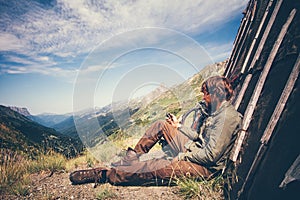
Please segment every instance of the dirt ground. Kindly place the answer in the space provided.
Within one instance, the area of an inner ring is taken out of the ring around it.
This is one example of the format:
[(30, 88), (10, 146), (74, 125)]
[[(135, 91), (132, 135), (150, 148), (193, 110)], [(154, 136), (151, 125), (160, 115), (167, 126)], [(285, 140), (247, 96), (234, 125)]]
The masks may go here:
[(134, 199), (145, 200), (154, 200), (166, 199), (179, 200), (184, 199), (177, 194), (178, 188), (175, 186), (170, 187), (166, 186), (151, 186), (147, 187), (131, 186), (113, 186), (107, 183), (107, 184), (98, 185), (94, 188), (95, 184), (72, 185), (69, 179), (69, 173), (65, 172), (57, 172), (50, 176), (46, 173), (32, 174), (31, 179), (33, 184), (30, 187), (30, 194), (25, 197), (7, 196), (0, 198), (1, 199), (38, 199), (53, 200), (78, 199), (82, 200), (99, 199), (112, 199), (116, 200), (121, 199), (130, 200)]

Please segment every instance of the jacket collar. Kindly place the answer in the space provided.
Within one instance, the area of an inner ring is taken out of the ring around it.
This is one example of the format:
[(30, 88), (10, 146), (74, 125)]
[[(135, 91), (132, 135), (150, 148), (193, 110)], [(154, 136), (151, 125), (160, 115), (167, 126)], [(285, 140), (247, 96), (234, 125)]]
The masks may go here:
[(222, 112), (223, 110), (231, 105), (230, 101), (223, 101), (220, 106), (219, 109), (212, 113), (211, 116), (215, 116)]

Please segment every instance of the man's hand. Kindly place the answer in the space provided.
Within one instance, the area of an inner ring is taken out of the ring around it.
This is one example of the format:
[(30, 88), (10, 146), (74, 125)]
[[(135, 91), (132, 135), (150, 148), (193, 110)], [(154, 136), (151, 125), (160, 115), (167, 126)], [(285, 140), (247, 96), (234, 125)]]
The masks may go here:
[(168, 113), (167, 112), (166, 121), (175, 128), (177, 129), (177, 128), (181, 127), (180, 121), (182, 120), (180, 120), (181, 116), (178, 120), (176, 117), (176, 116), (170, 113)]
[(173, 162), (184, 160), (184, 157), (185, 153), (181, 152), (177, 155), (177, 156), (172, 159), (172, 163)]

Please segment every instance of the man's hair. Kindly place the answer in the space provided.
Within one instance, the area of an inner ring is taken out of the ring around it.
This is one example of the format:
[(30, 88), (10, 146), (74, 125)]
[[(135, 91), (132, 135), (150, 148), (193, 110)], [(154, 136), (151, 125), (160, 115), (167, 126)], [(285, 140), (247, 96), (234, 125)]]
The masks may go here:
[(205, 91), (204, 90), (209, 94), (213, 94), (217, 96), (221, 101), (226, 100), (230, 100), (233, 95), (233, 90), (229, 80), (225, 77), (221, 76), (214, 76), (207, 79), (207, 80), (203, 82), (202, 86), (201, 91)]

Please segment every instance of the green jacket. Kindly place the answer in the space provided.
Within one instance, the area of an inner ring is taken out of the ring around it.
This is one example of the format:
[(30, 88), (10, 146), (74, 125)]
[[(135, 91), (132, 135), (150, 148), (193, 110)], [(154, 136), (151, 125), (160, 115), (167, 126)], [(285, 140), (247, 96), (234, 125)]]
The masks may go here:
[(191, 140), (185, 145), (187, 152), (178, 154), (178, 160), (184, 160), (196, 163), (206, 167), (212, 170), (219, 170), (223, 169), (226, 165), (226, 161), (229, 155), (235, 140), (238, 131), (241, 127), (242, 118), (241, 114), (237, 112), (230, 102), (223, 102), (219, 109), (208, 117), (205, 121), (201, 128), (199, 133), (195, 131), (191, 128), (186, 126), (182, 126), (179, 130)]

